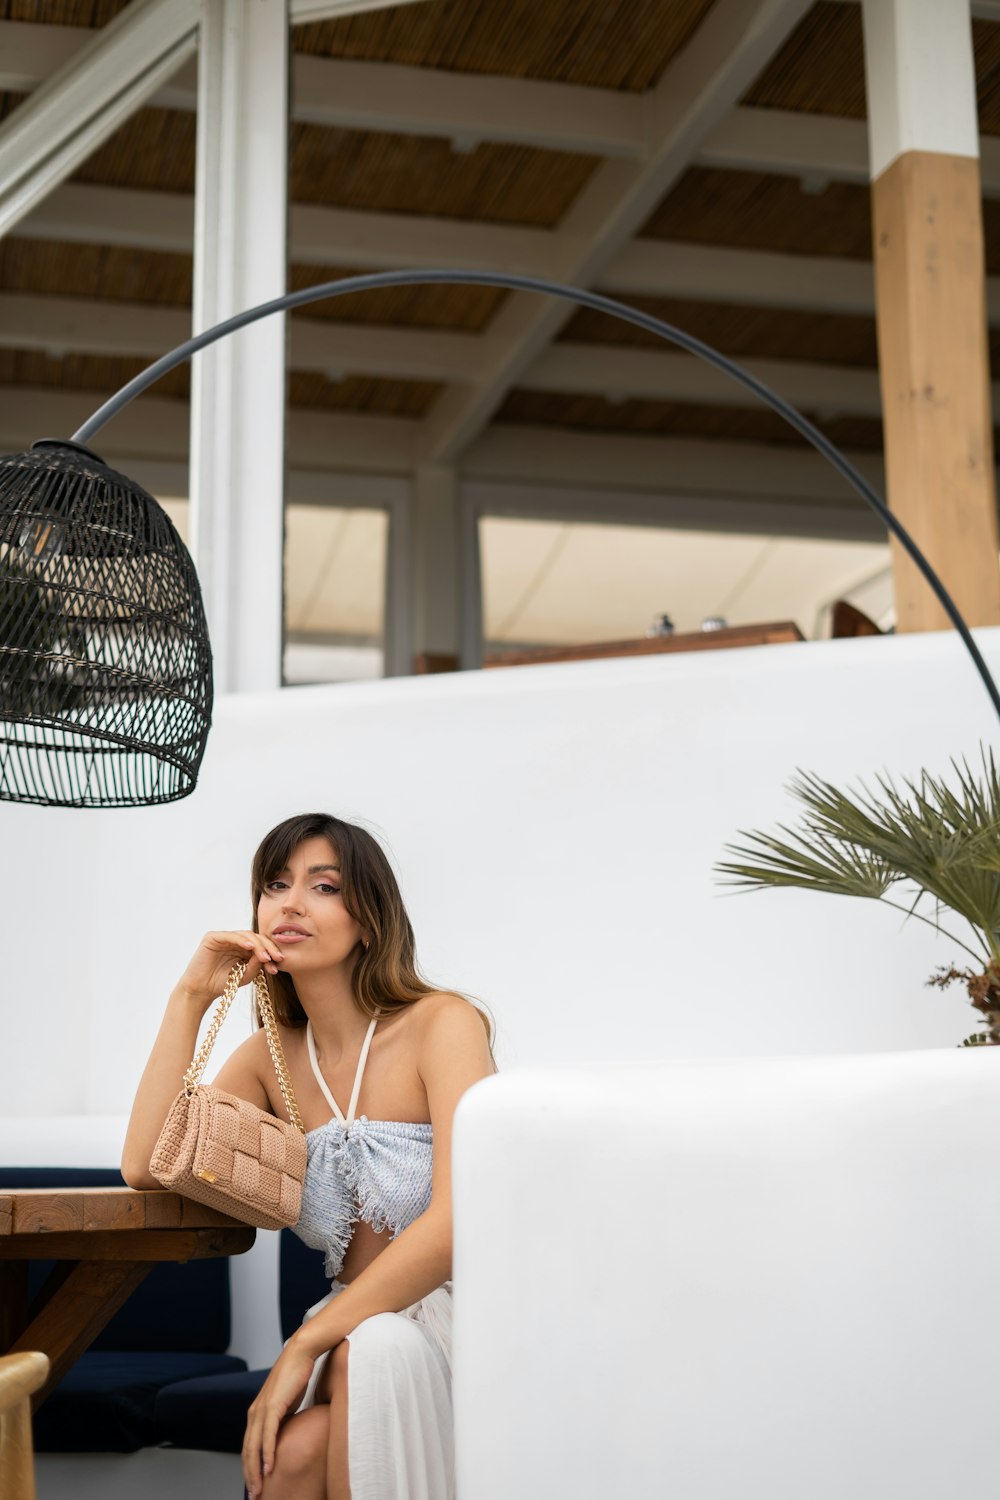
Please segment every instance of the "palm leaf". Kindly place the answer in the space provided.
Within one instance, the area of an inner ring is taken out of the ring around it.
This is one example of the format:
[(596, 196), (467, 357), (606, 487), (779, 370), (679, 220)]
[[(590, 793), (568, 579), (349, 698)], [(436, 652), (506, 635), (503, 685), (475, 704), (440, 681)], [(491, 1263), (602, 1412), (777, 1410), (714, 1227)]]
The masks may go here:
[(738, 856), (746, 856), (756, 863), (728, 862), (718, 864), (715, 869), (730, 878), (725, 882), (747, 888), (763, 888), (770, 885), (795, 886), (837, 894), (877, 898), (883, 895), (896, 878), (886, 863), (866, 852), (817, 833), (808, 841), (793, 831), (779, 825), (793, 842), (786, 843), (765, 834), (740, 831), (740, 836), (751, 841), (745, 845), (725, 845), (728, 852)]
[[(941, 929), (941, 910), (953, 910), (974, 928), (989, 954), (1000, 958), (1000, 778), (992, 751), (981, 750), (982, 779), (978, 780), (965, 762), (951, 761), (957, 776), (957, 789), (924, 771), (917, 780), (903, 779), (899, 787), (888, 774), (877, 777), (874, 791), (862, 782), (860, 791), (851, 796), (812, 773), (797, 772), (788, 789), (806, 808), (800, 829), (779, 828), (789, 842), (760, 832), (740, 833), (746, 843), (726, 846), (726, 852), (738, 857), (715, 866), (728, 883), (748, 888), (790, 886), (888, 901), (888, 893), (896, 883), (909, 883), (915, 894), (906, 913)], [(917, 908), (927, 897), (933, 902), (933, 918), (925, 917)]]

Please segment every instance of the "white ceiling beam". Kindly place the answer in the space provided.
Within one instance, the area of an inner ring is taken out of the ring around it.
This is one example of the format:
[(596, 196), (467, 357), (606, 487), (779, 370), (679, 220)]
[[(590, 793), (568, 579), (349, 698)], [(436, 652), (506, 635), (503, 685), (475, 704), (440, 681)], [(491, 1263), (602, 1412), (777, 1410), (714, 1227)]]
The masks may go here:
[[(293, 118), (329, 127), (450, 138), (466, 148), (482, 141), (515, 143), (550, 150), (640, 159), (650, 151), (648, 97), (614, 90), (521, 79), (488, 77), (424, 68), (296, 54), (293, 60)], [(695, 157), (697, 165), (796, 176), (813, 192), (834, 181), (869, 183), (866, 122), (827, 115), (737, 106), (708, 136)], [(0, 89), (27, 94), (69, 61), (93, 35), (91, 28), (0, 21)], [(194, 111), (197, 100), (197, 66), (194, 60), (182, 66), (148, 102), (163, 108)], [(981, 138), (982, 185), (985, 196), (1000, 196), (1000, 137)]]
[(197, 0), (137, 0), (97, 33), (0, 125), (0, 235), (4, 234), (72, 172), (170, 77), (195, 52), (200, 6)]
[[(600, 394), (613, 401), (636, 398), (765, 410), (759, 397), (712, 365), (686, 354), (571, 342), (553, 343), (524, 375), (519, 385), (531, 391), (573, 394)], [(817, 412), (828, 419), (834, 415), (881, 416), (878, 371), (786, 360), (747, 359), (738, 361), (748, 372), (801, 409)]]
[[(754, 171), (800, 178), (805, 192), (819, 192), (831, 182), (851, 182), (867, 186), (870, 181), (867, 122), (820, 114), (738, 106), (705, 141), (696, 160), (700, 167)], [(988, 197), (1000, 197), (1000, 136), (980, 136), (982, 194)]]
[(644, 239), (626, 245), (604, 271), (600, 279), (600, 288), (614, 293), (723, 302), (874, 315), (875, 302), (873, 269), (870, 262)]
[[(287, 429), (288, 452), (298, 467), (309, 469), (336, 468), (360, 472), (407, 475), (414, 468), (420, 423), (413, 419), (349, 414), (312, 410), (290, 411)], [(145, 394), (126, 407), (95, 435), (90, 446), (103, 457), (113, 455), (126, 469), (129, 458), (186, 462), (189, 442), (189, 403)], [(103, 393), (20, 386), (3, 388), (0, 404), (0, 451), (22, 451), (39, 437), (69, 437), (98, 407), (104, 398)]]
[[(483, 141), (506, 142), (575, 153), (639, 157), (648, 149), (648, 117), (643, 97), (615, 90), (526, 79), (495, 77), (384, 63), (335, 59), (300, 53), (293, 57), (292, 115), (295, 120), (328, 127), (455, 139), (465, 148)], [(27, 94), (67, 63), (94, 34), (90, 28), (0, 21), (0, 88)], [(191, 62), (179, 72), (148, 102), (163, 108), (194, 112), (197, 104), (197, 66)]]
[[(774, 505), (784, 518), (777, 530), (792, 534), (829, 534), (830, 518), (839, 513), (845, 525), (871, 528), (867, 510), (835, 472), (814, 453), (765, 445), (612, 434), (581, 433), (497, 423), (468, 448), (461, 469), (467, 478), (529, 484), (609, 488), (674, 497), (709, 507), (713, 501), (754, 505), (756, 518), (749, 529), (775, 529), (764, 524)], [(313, 474), (310, 494), (320, 499), (319, 471), (408, 476), (414, 465), (421, 424), (413, 419), (293, 410), (287, 427), (292, 468)], [(188, 403), (145, 395), (120, 413), (93, 439), (93, 446), (110, 464), (146, 483), (159, 473), (154, 489), (164, 493), (165, 466), (186, 464), (188, 445)], [(91, 414), (101, 398), (93, 393), (6, 386), (0, 405), (0, 444), (12, 452), (27, 448), (37, 436), (67, 436)], [(876, 454), (849, 455), (873, 483), (881, 485), (881, 461)], [(826, 519), (818, 531), (812, 506), (824, 507)]]
[[(624, 245), (596, 279), (598, 288), (616, 296), (648, 296), (874, 316), (874, 276), (870, 262), (643, 239)], [(487, 271), (498, 267), (539, 276), (559, 276), (558, 250), (565, 243), (559, 232), (427, 217), (368, 213), (293, 204), (290, 217), (290, 258), (294, 263), (377, 270), (442, 266)], [(18, 225), (14, 233), (40, 239), (190, 253), (193, 239), (193, 199), (184, 195), (65, 183)], [(990, 323), (1000, 323), (1000, 277), (987, 282)]]
[[(993, 21), (1000, 23), (1000, 0), (970, 0), (969, 8), (973, 17)], [(860, 0), (843, 0), (843, 3), (858, 4)]]
[[(717, 0), (686, 46), (668, 66), (647, 102), (651, 113), (651, 155), (641, 163), (608, 161), (596, 170), (564, 218), (559, 231), (562, 248), (559, 278), (581, 286), (592, 285), (693, 159), (705, 138), (718, 125), (808, 9), (810, 0)], [(572, 313), (568, 306), (515, 294), (504, 303), (490, 330), (506, 344), (504, 355), (484, 371), (480, 384), (471, 390), (455, 386), (444, 393), (426, 420), (425, 461), (451, 462), (484, 427), (508, 391)]]
[(820, 114), (741, 106), (733, 110), (709, 136), (698, 153), (698, 165), (712, 168), (746, 170), (810, 178), (815, 187), (825, 180), (869, 183), (867, 130), (865, 122)]
[[(706, 301), (781, 309), (875, 316), (874, 272), (870, 262), (644, 239), (631, 242), (619, 254), (600, 277), (600, 289), (619, 297), (643, 296)], [(989, 277), (986, 282), (988, 315), (991, 325), (1000, 324), (1000, 277)]]
[[(373, 213), (292, 204), (289, 217), (290, 259), (294, 264), (373, 269), (424, 268), (443, 265), (463, 269), (503, 268), (517, 272), (544, 275), (551, 271), (555, 248), (553, 231), (422, 216)], [(68, 242), (123, 246), (191, 254), (193, 243), (194, 198), (180, 194), (71, 183), (59, 187), (18, 226), (16, 232), (26, 237)]]
[[(55, 358), (70, 353), (155, 359), (190, 338), (192, 323), (190, 310), (75, 298), (39, 296), (0, 292), (0, 348), (36, 350)], [(358, 325), (297, 317), (290, 324), (289, 366), (292, 370), (319, 373), (336, 380), (346, 375), (378, 376), (427, 381), (474, 381), (481, 360), (491, 347), (487, 336), (406, 328)]]
[(299, 25), (356, 14), (415, 3), (417, 0), (290, 0), (289, 8), (292, 25)]
[[(868, 512), (864, 502), (854, 494), (843, 478), (818, 454), (804, 448), (647, 435), (598, 433), (495, 422), (463, 454), (462, 472), (469, 477), (539, 483), (563, 483), (602, 488), (636, 488), (691, 495), (731, 495), (807, 503), (820, 501)], [(883, 478), (881, 455), (867, 452), (846, 455), (869, 481), (881, 489)]]
[(647, 117), (642, 96), (615, 90), (517, 78), (495, 77), (383, 63), (334, 60), (299, 54), (295, 60), (293, 118), (323, 126), (455, 139), (466, 150), (483, 141), (528, 145), (548, 150), (609, 156), (640, 157), (648, 147)]
[[(321, 373), (331, 380), (353, 375), (473, 384), (492, 347), (489, 336), (394, 327), (373, 327), (297, 317), (291, 321), (288, 363), (291, 370)], [(39, 351), (55, 359), (69, 353), (155, 359), (190, 336), (191, 319), (189, 310), (146, 306), (138, 317), (134, 304), (0, 292), (0, 348)], [(758, 398), (712, 366), (682, 354), (595, 344), (557, 343), (546, 349), (520, 382), (529, 390), (683, 401), (752, 408), (760, 405)], [(747, 370), (804, 409), (877, 416), (881, 410), (877, 372), (785, 360), (745, 360)]]

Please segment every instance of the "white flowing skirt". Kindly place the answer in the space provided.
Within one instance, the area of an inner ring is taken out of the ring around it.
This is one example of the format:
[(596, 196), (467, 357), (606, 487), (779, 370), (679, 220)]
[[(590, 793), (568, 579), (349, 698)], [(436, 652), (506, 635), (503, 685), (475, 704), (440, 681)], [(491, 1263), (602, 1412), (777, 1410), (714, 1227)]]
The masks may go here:
[[(451, 1379), (452, 1347), (452, 1281), (447, 1282), (403, 1311), (379, 1313), (362, 1321), (348, 1336), (348, 1462), (352, 1500), (455, 1500), (454, 1451)], [(315, 1393), (328, 1353), (317, 1359), (299, 1412), (315, 1404)], [(330, 1294), (305, 1312), (305, 1322), (346, 1288), (334, 1280)]]

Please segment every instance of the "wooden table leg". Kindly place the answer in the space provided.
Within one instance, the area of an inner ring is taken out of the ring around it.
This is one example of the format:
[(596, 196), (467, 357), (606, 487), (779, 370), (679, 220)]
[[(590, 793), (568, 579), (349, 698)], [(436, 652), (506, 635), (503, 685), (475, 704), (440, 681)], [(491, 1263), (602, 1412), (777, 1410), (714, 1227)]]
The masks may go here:
[(37, 1408), (153, 1268), (153, 1261), (83, 1261), (75, 1264), (60, 1285), (18, 1336), (10, 1353), (37, 1349), (49, 1356), (50, 1372), (46, 1383), (33, 1398), (33, 1410)]

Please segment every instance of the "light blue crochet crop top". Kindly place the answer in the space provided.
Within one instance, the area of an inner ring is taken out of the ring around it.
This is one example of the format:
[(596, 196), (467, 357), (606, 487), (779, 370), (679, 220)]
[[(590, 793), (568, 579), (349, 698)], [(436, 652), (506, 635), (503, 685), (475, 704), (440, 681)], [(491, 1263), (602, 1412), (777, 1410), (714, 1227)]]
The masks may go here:
[(308, 1246), (325, 1251), (325, 1273), (334, 1280), (341, 1270), (356, 1221), (368, 1222), (377, 1233), (391, 1227), (393, 1238), (428, 1208), (431, 1199), (433, 1126), (428, 1123), (369, 1120), (367, 1116), (354, 1117), (363, 1071), (378, 1018), (372, 1020), (363, 1044), (346, 1120), (320, 1071), (311, 1024), (306, 1027), (307, 1051), (316, 1079), (335, 1116), (306, 1135), (308, 1158), (299, 1220), (293, 1229)]

